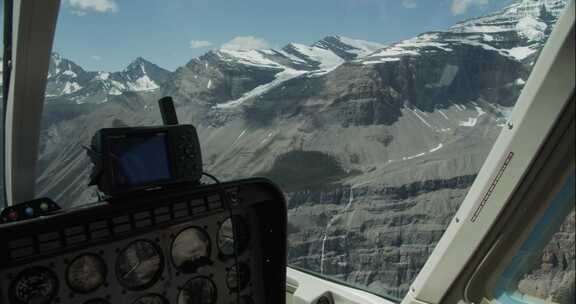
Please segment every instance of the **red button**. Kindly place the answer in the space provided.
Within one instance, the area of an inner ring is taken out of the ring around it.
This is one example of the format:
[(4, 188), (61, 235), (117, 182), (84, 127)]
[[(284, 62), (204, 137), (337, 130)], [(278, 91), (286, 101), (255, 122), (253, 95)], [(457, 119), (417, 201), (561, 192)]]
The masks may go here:
[(16, 220), (18, 217), (18, 213), (15, 211), (10, 211), (8, 215), (9, 219), (14, 220)]

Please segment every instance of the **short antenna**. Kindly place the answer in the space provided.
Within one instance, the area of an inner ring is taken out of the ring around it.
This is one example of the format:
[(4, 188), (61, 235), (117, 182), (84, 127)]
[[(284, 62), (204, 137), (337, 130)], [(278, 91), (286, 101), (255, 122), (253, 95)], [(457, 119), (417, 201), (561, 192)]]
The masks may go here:
[(161, 98), (158, 102), (163, 122), (164, 125), (178, 125), (178, 120), (174, 105), (174, 103), (172, 97), (168, 96)]

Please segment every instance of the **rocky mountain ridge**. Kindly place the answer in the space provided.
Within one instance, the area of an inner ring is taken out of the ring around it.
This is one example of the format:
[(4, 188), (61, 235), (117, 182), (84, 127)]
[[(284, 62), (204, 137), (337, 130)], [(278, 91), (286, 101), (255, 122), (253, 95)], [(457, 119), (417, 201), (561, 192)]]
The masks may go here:
[(47, 102), (50, 102), (56, 99), (63, 98), (79, 103), (84, 103), (88, 102), (97, 103), (106, 102), (108, 96), (115, 96), (127, 92), (149, 91), (157, 89), (167, 78), (170, 72), (140, 57), (137, 58), (126, 67), (123, 71), (113, 72), (92, 72), (86, 71), (81, 67), (57, 53), (53, 53), (50, 62), (46, 92)]

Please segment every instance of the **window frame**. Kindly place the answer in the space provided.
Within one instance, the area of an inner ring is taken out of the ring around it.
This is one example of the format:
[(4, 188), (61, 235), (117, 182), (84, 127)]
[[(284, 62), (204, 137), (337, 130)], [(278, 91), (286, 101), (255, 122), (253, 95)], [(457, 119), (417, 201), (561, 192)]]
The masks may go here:
[[(486, 277), (480, 278), (479, 274), (498, 274), (503, 269), (490, 266), (480, 271), (479, 267), (487, 265), (486, 259), (494, 256), (494, 246), (510, 248), (510, 244), (500, 244), (501, 229), (506, 226), (501, 215), (508, 213), (518, 206), (527, 207), (518, 200), (532, 185), (526, 182), (526, 177), (533, 173), (544, 165), (539, 159), (555, 147), (559, 136), (550, 136), (567, 125), (557, 125), (563, 112), (573, 118), (574, 114), (567, 106), (574, 105), (573, 97), (575, 80), (574, 73), (574, 4), (572, 0), (566, 7), (536, 63), (512, 113), (510, 120), (499, 136), (464, 201), (440, 241), (413, 283), (403, 303), (437, 303), (441, 302), (454, 303), (461, 301), (480, 303), (485, 293), (485, 286), (492, 284)], [(568, 154), (567, 158), (572, 160), (559, 168), (568, 169), (574, 164), (574, 155)], [(481, 298), (471, 294), (475, 290), (483, 293)], [(559, 152), (566, 153), (572, 152), (565, 148)], [(541, 176), (546, 179), (550, 176)]]
[(315, 303), (321, 296), (328, 295), (337, 303), (358, 304), (397, 304), (393, 301), (357, 288), (352, 287), (336, 282), (296, 269), (287, 266), (287, 289), (286, 287), (287, 298), (292, 298), (294, 303), (286, 301), (287, 304)]
[[(10, 66), (12, 51), (12, 24), (13, 20), (12, 16), (13, 8), (13, 0), (4, 0), (2, 5), (3, 13), (3, 25), (2, 33), (3, 35), (2, 40), (3, 44), (2, 65), (2, 82), (3, 86), (2, 91), (2, 100), (1, 123), (0, 132), (4, 132), (6, 119), (6, 109), (8, 97), (11, 71), (11, 66)], [(6, 189), (5, 184), (5, 172), (0, 177), (0, 181), (2, 189), (0, 194), (3, 205), (0, 208), (4, 208), (8, 206)], [(0, 138), (0, 148), (4, 150), (5, 137), (4, 133)], [(6, 169), (5, 158), (1, 156), (1, 167)]]
[[(509, 299), (505, 296), (516, 292), (509, 284), (503, 288), (498, 285), (505, 273), (524, 243), (529, 239), (535, 227), (550, 208), (557, 194), (576, 169), (575, 148), (574, 144), (576, 127), (574, 119), (574, 115), (576, 108), (576, 100), (572, 97), (553, 133), (526, 175), (519, 188), (509, 202), (508, 207), (499, 218), (498, 222), (488, 235), (482, 249), (477, 256), (472, 273), (462, 277), (464, 284), (463, 290), (465, 298), (469, 301), (492, 301), (499, 303), (500, 295), (504, 294), (503, 299)], [(453, 290), (448, 298), (454, 300), (457, 296)], [(521, 301), (513, 303), (526, 303)], [(494, 293), (498, 290), (502, 293)], [(516, 296), (516, 301), (520, 297)]]
[(49, 65), (60, 4), (60, 0), (49, 0), (37, 1), (17, 0), (13, 2), (12, 17), (10, 77), (8, 92), (6, 97), (4, 127), (4, 180), (6, 195), (6, 202), (8, 206), (33, 199), (35, 194), (36, 164), (42, 113)]

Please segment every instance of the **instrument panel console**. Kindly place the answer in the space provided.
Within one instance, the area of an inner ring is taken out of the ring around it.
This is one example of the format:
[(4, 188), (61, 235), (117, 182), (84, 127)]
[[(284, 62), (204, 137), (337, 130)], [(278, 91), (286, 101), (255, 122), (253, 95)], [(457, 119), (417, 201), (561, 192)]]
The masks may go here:
[[(251, 179), (242, 181), (223, 183), (222, 187), (208, 186), (171, 190), (166, 193), (110, 204), (102, 203), (66, 211), (51, 216), (0, 226), (0, 299), (0, 303), (19, 304), (77, 303), (82, 304), (196, 304), (237, 303), (238, 298), (242, 304), (263, 303), (284, 303), (286, 255), (286, 206), (281, 192), (271, 183), (263, 179)], [(224, 190), (232, 202), (231, 211), (226, 207), (222, 198)]]

